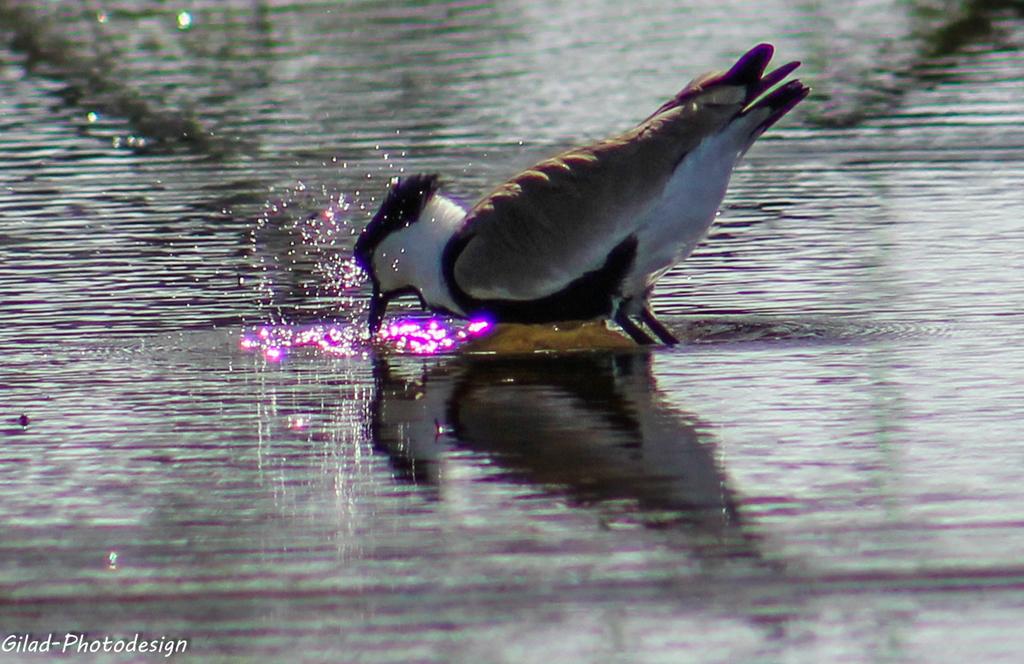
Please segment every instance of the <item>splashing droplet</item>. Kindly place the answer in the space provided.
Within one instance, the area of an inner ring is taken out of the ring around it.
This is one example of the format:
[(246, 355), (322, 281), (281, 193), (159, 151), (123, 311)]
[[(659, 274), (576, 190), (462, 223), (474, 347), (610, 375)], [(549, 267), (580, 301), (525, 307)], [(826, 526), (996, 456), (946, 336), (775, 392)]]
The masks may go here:
[(388, 348), (396, 352), (420, 355), (434, 355), (452, 352), (461, 344), (486, 332), (491, 324), (485, 321), (476, 321), (458, 329), (437, 318), (431, 318), (426, 321), (407, 319), (396, 321), (385, 327), (378, 334), (378, 339)]

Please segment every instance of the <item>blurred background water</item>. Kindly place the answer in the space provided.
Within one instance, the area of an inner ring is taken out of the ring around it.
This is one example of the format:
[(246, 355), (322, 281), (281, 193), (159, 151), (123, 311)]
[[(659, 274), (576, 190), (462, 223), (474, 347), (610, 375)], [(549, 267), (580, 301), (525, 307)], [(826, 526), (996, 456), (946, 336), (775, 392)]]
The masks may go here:
[[(269, 1), (2, 2), (0, 9), (0, 501), (0, 622), (5, 632), (188, 637), (191, 654), (212, 660), (475, 661), (1020, 661), (1024, 608), (1024, 352), (1020, 347), (1024, 284), (1024, 7), (1011, 0), (814, 2)], [(338, 282), (352, 238), (375, 208), (388, 178), (403, 172), (441, 172), (450, 192), (468, 202), (541, 156), (630, 127), (699, 72), (722, 68), (760, 40), (774, 42), (780, 60), (800, 59), (813, 96), (754, 147), (735, 176), (716, 230), (695, 256), (659, 282), (653, 306), (689, 343), (649, 354), (513, 361), (294, 353), (278, 364), (239, 349), (241, 326), (286, 320), (359, 320), (367, 292)]]

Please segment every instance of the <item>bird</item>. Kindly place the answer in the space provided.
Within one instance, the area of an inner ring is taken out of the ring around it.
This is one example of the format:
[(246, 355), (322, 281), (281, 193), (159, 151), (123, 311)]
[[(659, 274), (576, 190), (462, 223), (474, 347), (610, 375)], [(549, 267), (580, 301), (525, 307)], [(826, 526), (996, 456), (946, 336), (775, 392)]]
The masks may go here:
[(378, 210), (358, 236), (352, 258), (370, 277), (372, 288), (367, 321), (371, 336), (379, 332), (389, 302), (405, 294), (417, 297), (425, 310), (456, 317), (533, 324), (578, 320), (612, 320), (637, 343), (675, 345), (679, 339), (655, 317), (649, 301), (656, 281), (691, 253), (706, 236), (722, 203), (733, 169), (755, 140), (809, 95), (809, 88), (796, 79), (783, 82), (801, 64), (796, 60), (765, 73), (775, 50), (766, 42), (749, 49), (727, 72), (700, 75), (636, 126), (610, 138), (562, 152), (519, 173), (467, 209), (441, 193), (438, 174), (414, 174), (393, 179)]

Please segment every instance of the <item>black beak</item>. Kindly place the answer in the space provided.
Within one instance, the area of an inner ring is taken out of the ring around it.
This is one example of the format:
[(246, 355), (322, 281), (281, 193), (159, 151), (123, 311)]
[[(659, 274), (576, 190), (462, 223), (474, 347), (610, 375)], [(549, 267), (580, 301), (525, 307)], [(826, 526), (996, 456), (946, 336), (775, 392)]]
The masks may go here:
[(389, 298), (381, 294), (378, 288), (374, 288), (369, 307), (368, 321), (369, 331), (371, 336), (376, 335), (381, 326), (386, 309), (389, 302)]

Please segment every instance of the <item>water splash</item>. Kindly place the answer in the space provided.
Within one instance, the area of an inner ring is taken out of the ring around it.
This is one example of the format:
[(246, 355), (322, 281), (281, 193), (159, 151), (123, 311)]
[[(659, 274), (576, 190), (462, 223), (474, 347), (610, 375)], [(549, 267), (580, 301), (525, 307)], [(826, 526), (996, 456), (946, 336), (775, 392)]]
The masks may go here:
[[(366, 276), (350, 256), (348, 247), (357, 230), (351, 215), (351, 203), (341, 195), (331, 198), (327, 206), (301, 219), (296, 225), (304, 246), (309, 248), (308, 252), (316, 256), (315, 272), (321, 277), (317, 290), (322, 295), (342, 295), (359, 287), (366, 281)], [(299, 187), (305, 188), (300, 181)]]
[(269, 362), (277, 363), (283, 361), (290, 352), (296, 349), (312, 349), (327, 355), (338, 357), (350, 357), (361, 354), (365, 351), (365, 343), (354, 327), (330, 324), (316, 324), (302, 326), (280, 325), (264, 325), (252, 330), (244, 331), (239, 342), (241, 350), (260, 354)]
[(382, 328), (373, 340), (367, 339), (359, 327), (345, 324), (281, 325), (265, 325), (243, 332), (239, 344), (243, 351), (260, 354), (267, 362), (276, 363), (283, 361), (294, 350), (305, 349), (335, 357), (353, 357), (367, 354), (372, 347), (396, 354), (435, 355), (455, 352), (460, 345), (491, 332), (492, 322), (480, 318), (458, 326), (442, 318), (432, 317), (426, 320), (410, 318), (398, 320)]
[(435, 355), (454, 351), (460, 344), (490, 332), (492, 325), (488, 320), (474, 320), (461, 327), (455, 327), (438, 318), (431, 318), (426, 321), (419, 321), (412, 319), (404, 319), (385, 326), (378, 334), (378, 339), (387, 348), (395, 352), (419, 355)]
[(250, 231), (250, 276), (260, 308), (275, 322), (286, 322), (295, 318), (287, 312), (299, 313), (332, 307), (359, 315), (359, 299), (353, 296), (366, 278), (350, 259), (351, 246), (362, 224), (351, 200), (339, 192), (307, 186), (300, 180), (280, 198), (265, 202)]
[[(362, 322), (366, 312), (365, 288), (367, 276), (351, 257), (351, 245), (363, 224), (359, 218), (365, 214), (365, 208), (339, 192), (313, 187), (298, 181), (279, 199), (266, 202), (250, 233), (255, 287), (265, 323), (243, 332), (239, 344), (244, 351), (261, 354), (267, 362), (279, 363), (298, 348), (337, 357), (364, 355), (375, 349), (398, 354), (433, 355), (453, 352), (463, 343), (488, 333), (493, 323), (484, 319), (457, 324), (440, 317), (405, 317), (388, 324), (373, 338), (367, 337)], [(338, 322), (321, 322), (338, 316)]]

